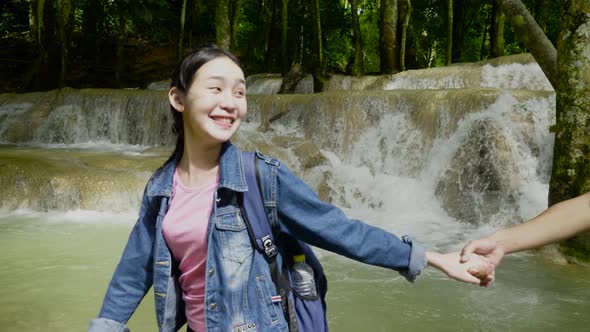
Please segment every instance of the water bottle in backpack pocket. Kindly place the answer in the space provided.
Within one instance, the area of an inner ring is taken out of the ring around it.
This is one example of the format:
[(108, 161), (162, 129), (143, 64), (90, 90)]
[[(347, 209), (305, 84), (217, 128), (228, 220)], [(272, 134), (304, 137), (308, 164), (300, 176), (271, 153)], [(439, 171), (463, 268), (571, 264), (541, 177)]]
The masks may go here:
[[(327, 290), (327, 281), (320, 263), (310, 246), (300, 241), (290, 241), (298, 244), (298, 249), (293, 251), (302, 254), (293, 254), (290, 260), (287, 258), (287, 264), (292, 263), (288, 270), (291, 289), (289, 293), (288, 298), (296, 317), (296, 323), (290, 325), (290, 331), (305, 332), (323, 332), (328, 331), (326, 315), (326, 307), (325, 298)], [(292, 321), (291, 316), (294, 314), (289, 312), (287, 316), (288, 320)], [(288, 245), (286, 250), (292, 250), (294, 246)], [(288, 251), (285, 255), (289, 256)]]
[(290, 270), (291, 282), (291, 286), (296, 295), (304, 299), (312, 300), (317, 299), (318, 294), (316, 289), (314, 272), (312, 268), (306, 263), (304, 254), (301, 254), (293, 256), (293, 264)]

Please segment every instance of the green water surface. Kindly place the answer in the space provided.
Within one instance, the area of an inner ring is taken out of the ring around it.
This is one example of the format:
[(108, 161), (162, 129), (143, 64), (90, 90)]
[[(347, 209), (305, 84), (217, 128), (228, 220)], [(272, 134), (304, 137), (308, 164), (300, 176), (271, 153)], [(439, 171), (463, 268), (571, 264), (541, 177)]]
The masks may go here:
[[(442, 274), (429, 268), (425, 270), (416, 283), (410, 284), (394, 272), (361, 264), (330, 254), (322, 254), (322, 261), (329, 279), (328, 312), (331, 331), (502, 331), (590, 331), (590, 268), (556, 264), (531, 254), (507, 257), (497, 272), (497, 282), (491, 289), (482, 289), (446, 279)], [(54, 220), (41, 215), (35, 217), (10, 215), (0, 218), (0, 280), (3, 290), (0, 300), (0, 332), (23, 331), (85, 331), (89, 320), (97, 314), (105, 291), (132, 225), (108, 220), (85, 223)], [(153, 296), (150, 291), (129, 323), (132, 331), (156, 331)]]

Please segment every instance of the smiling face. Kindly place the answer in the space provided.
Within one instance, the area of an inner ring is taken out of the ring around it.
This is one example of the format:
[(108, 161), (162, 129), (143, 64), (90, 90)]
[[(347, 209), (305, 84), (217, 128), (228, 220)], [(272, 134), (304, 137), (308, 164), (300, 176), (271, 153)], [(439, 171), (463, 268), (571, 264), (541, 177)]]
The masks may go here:
[(182, 113), (184, 128), (185, 140), (193, 140), (205, 145), (222, 143), (229, 140), (238, 129), (247, 112), (246, 91), (244, 73), (238, 65), (226, 56), (220, 56), (202, 65), (196, 72), (191, 85), (186, 93), (182, 93), (174, 87), (170, 88), (169, 95), (170, 102), (176, 110)]

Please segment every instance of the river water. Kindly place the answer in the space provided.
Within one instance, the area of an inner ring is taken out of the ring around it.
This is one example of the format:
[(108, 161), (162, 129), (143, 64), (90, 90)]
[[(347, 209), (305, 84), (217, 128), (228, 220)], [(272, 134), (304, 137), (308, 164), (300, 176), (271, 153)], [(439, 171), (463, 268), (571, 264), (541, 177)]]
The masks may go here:
[[(329, 280), (328, 313), (330, 328), (334, 331), (359, 331), (365, 329), (373, 331), (414, 330), (433, 331), (585, 331), (590, 323), (590, 281), (588, 269), (580, 266), (556, 264), (536, 254), (523, 254), (507, 257), (498, 271), (496, 284), (487, 290), (446, 279), (444, 275), (430, 268), (426, 269), (414, 284), (409, 283), (395, 272), (369, 266), (327, 253), (319, 252)], [(2, 216), (0, 220), (0, 258), (3, 267), (0, 271), (0, 281), (3, 286), (3, 294), (0, 298), (0, 330), (8, 332), (25, 331), (81, 331), (85, 329), (89, 319), (97, 314), (105, 290), (132, 225), (131, 215), (108, 215), (82, 211), (63, 213), (28, 213), (21, 211)], [(480, 231), (469, 229), (462, 235), (453, 230), (440, 230), (430, 235), (421, 234), (428, 246), (444, 251), (458, 249), (457, 245)], [(129, 323), (132, 331), (156, 331), (153, 296), (150, 291)], [(441, 239), (448, 236), (454, 239), (448, 241)]]

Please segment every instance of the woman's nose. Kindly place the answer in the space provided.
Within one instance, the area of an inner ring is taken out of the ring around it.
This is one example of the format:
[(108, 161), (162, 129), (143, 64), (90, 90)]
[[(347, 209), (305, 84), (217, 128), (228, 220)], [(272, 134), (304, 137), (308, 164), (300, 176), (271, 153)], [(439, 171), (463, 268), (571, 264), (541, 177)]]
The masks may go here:
[(223, 93), (223, 95), (219, 105), (220, 105), (220, 107), (229, 111), (236, 109), (237, 106), (235, 98), (232, 93), (226, 93)]

